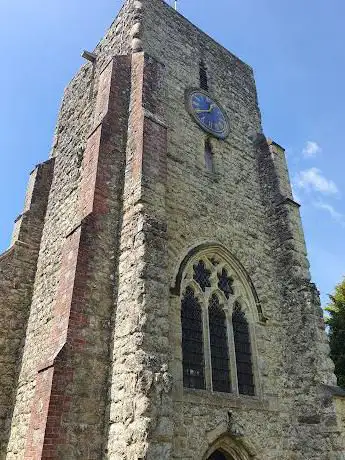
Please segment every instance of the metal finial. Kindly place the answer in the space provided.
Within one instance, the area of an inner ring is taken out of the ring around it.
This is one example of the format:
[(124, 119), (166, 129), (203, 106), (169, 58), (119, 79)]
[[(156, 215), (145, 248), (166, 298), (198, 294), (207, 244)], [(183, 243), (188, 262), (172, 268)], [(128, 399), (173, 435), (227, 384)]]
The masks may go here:
[(177, 0), (174, 0), (174, 8), (177, 12)]

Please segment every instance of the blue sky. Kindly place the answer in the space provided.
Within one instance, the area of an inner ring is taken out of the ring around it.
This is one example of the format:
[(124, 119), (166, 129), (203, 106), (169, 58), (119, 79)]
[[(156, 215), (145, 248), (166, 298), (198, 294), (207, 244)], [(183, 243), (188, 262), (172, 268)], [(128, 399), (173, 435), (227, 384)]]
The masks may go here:
[[(345, 38), (345, 1), (303, 0), (278, 1), (274, 0), (179, 0), (179, 11), (226, 47), (251, 65), (255, 71), (265, 133), (287, 149), (287, 156), (295, 194), (300, 202), (313, 279), (321, 291), (323, 305), (327, 300), (327, 295), (345, 274), (345, 233), (344, 176), (345, 162), (343, 134), (345, 127), (345, 92), (344, 88), (345, 60), (344, 48)], [(2, 93), (0, 109), (1, 152), (0, 159), (0, 251), (8, 247), (14, 218), (21, 212), (29, 173), (36, 163), (47, 160), (57, 114), (64, 87), (82, 63), (80, 52), (84, 49), (92, 50), (114, 18), (121, 4), (122, 0), (15, 0), (0, 0), (0, 40), (2, 44), (0, 82)]]

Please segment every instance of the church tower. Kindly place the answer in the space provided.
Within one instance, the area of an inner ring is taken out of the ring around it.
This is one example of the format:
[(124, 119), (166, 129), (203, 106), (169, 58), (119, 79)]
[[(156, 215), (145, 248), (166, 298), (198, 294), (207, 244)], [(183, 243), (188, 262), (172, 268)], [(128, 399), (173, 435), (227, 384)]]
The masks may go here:
[(31, 172), (23, 213), (16, 220), (11, 247), (0, 258), (0, 458), (8, 460), (250, 460), (344, 460), (344, 396), (335, 384), (318, 294), (310, 275), (298, 204), (293, 200), (283, 148), (263, 135), (252, 69), (185, 19), (162, 0), (127, 0), (114, 23), (92, 53), (84, 53), (87, 61), (65, 90), (50, 158)]

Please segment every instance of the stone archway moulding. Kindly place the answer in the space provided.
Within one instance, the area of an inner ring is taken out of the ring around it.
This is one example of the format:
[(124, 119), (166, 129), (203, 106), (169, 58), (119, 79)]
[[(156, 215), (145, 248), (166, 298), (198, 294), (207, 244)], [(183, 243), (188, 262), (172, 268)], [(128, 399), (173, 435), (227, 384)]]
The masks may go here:
[(214, 255), (218, 256), (227, 262), (232, 268), (241, 281), (243, 286), (246, 290), (247, 295), (251, 299), (251, 303), (256, 306), (257, 314), (260, 321), (265, 322), (266, 320), (256, 291), (253, 283), (248, 273), (244, 267), (235, 256), (233, 256), (229, 250), (218, 242), (204, 242), (190, 249), (180, 264), (176, 274), (175, 273), (173, 284), (171, 287), (171, 293), (174, 295), (180, 295), (182, 280), (186, 268), (192, 259), (199, 257), (210, 255), (214, 256)]
[(204, 455), (202, 460), (208, 460), (211, 455), (218, 451), (222, 452), (232, 460), (253, 460), (254, 457), (248, 453), (242, 445), (229, 436), (225, 435), (220, 438), (216, 441), (211, 446)]

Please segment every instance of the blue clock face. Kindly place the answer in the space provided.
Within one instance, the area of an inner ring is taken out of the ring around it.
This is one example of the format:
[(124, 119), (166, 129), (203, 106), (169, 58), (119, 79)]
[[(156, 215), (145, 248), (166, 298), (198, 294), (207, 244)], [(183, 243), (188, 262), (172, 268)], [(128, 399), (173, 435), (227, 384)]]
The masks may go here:
[(223, 110), (218, 103), (215, 102), (207, 93), (200, 90), (193, 90), (187, 93), (187, 104), (189, 112), (190, 112), (195, 120), (204, 130), (221, 139), (225, 139), (229, 133), (229, 125), (228, 120)]

